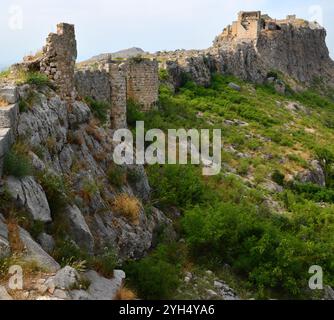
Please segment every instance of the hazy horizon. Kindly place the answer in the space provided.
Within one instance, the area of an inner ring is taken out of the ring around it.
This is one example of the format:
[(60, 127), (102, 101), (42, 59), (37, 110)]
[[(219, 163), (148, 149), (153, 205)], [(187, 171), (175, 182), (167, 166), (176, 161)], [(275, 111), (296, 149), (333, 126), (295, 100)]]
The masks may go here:
[(334, 12), (334, 5), (332, 1), (321, 0), (316, 3), (309, 0), (298, 0), (293, 2), (284, 0), (279, 2), (270, 0), (237, 0), (232, 3), (224, 0), (187, 0), (181, 1), (171, 0), (167, 2), (158, 0), (129, 0), (117, 1), (97, 0), (93, 2), (86, 0), (68, 2), (64, 0), (59, 0), (55, 3), (38, 0), (18, 0), (14, 2), (9, 0), (3, 0), (1, 5), (0, 18), (0, 40), (3, 45), (0, 60), (0, 69), (19, 61), (26, 55), (34, 53), (41, 49), (48, 34), (55, 31), (56, 24), (62, 22), (75, 23), (78, 46), (78, 62), (99, 54), (113, 52), (133, 47), (138, 47), (150, 52), (180, 49), (204, 49), (210, 46), (213, 40), (223, 29), (227, 25), (236, 19), (237, 13), (242, 10), (259, 10), (275, 18), (283, 18), (288, 14), (295, 14), (299, 17), (308, 20), (318, 20), (327, 30), (327, 43), (332, 59), (334, 55), (334, 26), (331, 22)]

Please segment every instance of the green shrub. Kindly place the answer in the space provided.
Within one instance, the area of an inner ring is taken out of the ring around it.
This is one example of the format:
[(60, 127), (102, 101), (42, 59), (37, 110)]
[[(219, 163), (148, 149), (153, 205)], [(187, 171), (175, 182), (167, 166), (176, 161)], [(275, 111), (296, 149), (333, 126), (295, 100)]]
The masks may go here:
[(88, 105), (92, 111), (93, 115), (98, 119), (100, 120), (102, 124), (106, 123), (108, 119), (108, 112), (110, 109), (110, 105), (107, 103), (102, 101), (98, 101), (90, 97), (86, 97), (85, 100), (85, 101)]
[(90, 264), (91, 264), (93, 268), (104, 276), (108, 278), (112, 278), (116, 267), (118, 262), (116, 253), (113, 247), (111, 246), (107, 246), (98, 254), (93, 259)]
[(25, 83), (39, 87), (47, 86), (52, 87), (52, 85), (49, 79), (45, 74), (38, 72), (28, 72), (23, 74), (23, 83)]
[(13, 176), (18, 178), (22, 178), (26, 176), (28, 176), (32, 174), (32, 168), (30, 159), (28, 155), (24, 153), (22, 153), (18, 150), (14, 146), (6, 155), (4, 159), (4, 174), (9, 176)]
[(202, 180), (198, 168), (192, 166), (180, 165), (167, 165), (161, 166), (155, 165), (157, 166), (151, 166), (147, 169), (149, 174), (149, 181), (152, 187), (154, 199), (159, 199), (160, 205), (164, 207), (175, 206), (184, 209), (189, 206), (201, 203), (204, 201), (204, 196), (206, 188)]
[(159, 77), (160, 81), (167, 81), (169, 79), (169, 75), (167, 70), (165, 69), (160, 69), (159, 72)]
[(126, 274), (129, 281), (141, 298), (149, 300), (154, 299), (162, 300), (163, 299), (171, 299), (173, 296), (180, 283), (180, 273), (185, 253), (182, 248), (180, 248), (179, 244), (173, 244), (169, 246), (162, 245), (158, 247), (154, 253), (140, 261), (128, 263), (125, 267)]
[[(305, 221), (301, 224), (303, 220), (288, 222), (259, 216), (255, 208), (251, 206), (241, 206), (225, 203), (221, 203), (210, 207), (197, 207), (186, 212), (182, 221), (188, 242), (198, 260), (206, 261), (213, 257), (220, 257), (222, 261), (229, 263), (235, 270), (248, 277), (248, 281), (260, 291), (264, 288), (272, 288), (296, 296), (303, 294), (308, 285), (308, 270), (311, 265), (318, 264), (326, 267), (329, 272), (333, 272), (331, 265), (333, 253), (325, 250), (332, 245), (326, 241), (317, 244), (320, 234), (328, 236), (328, 225), (319, 219), (314, 220), (320, 213), (318, 208), (314, 213), (314, 207), (310, 208), (305, 207), (299, 211), (309, 212), (313, 222), (311, 225)], [(312, 231), (318, 230), (318, 234)]]
[(48, 202), (52, 213), (55, 214), (61, 213), (65, 209), (69, 202), (68, 196), (70, 192), (69, 188), (62, 177), (51, 173), (45, 172), (41, 172), (37, 174), (38, 180), (42, 187), (47, 197)]
[(134, 127), (135, 127), (136, 123), (136, 121), (143, 121), (144, 119), (144, 114), (140, 111), (140, 107), (138, 104), (131, 100), (128, 100), (127, 105), (127, 122), (129, 126)]
[(73, 241), (66, 239), (61, 239), (56, 242), (55, 251), (53, 252), (53, 256), (56, 261), (63, 267), (70, 265), (76, 264), (83, 261), (87, 261), (89, 258), (88, 254), (80, 249)]
[(285, 177), (284, 174), (282, 174), (279, 170), (275, 170), (273, 174), (272, 175), (272, 180), (279, 185), (282, 186), (284, 185), (284, 181)]
[(123, 167), (115, 164), (111, 166), (110, 167), (107, 172), (107, 176), (110, 183), (111, 184), (116, 187), (119, 188), (120, 188), (125, 185), (127, 178), (127, 169)]

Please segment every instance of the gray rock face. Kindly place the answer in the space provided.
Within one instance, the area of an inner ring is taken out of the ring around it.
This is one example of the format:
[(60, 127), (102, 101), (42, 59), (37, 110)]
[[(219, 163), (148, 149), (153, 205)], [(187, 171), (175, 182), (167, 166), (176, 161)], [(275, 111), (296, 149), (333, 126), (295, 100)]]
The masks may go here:
[[(84, 103), (80, 101), (75, 101), (72, 106), (72, 109), (70, 114), (69, 115), (69, 121), (71, 125), (76, 124), (74, 125), (79, 125), (89, 121), (91, 114), (90, 108)], [(91, 95), (83, 95), (83, 97), (89, 96), (90, 97), (94, 97)], [(96, 98), (96, 100), (100, 101), (104, 101), (103, 100)]]
[(41, 246), (34, 241), (28, 232), (21, 228), (20, 227), (20, 232), (19, 232), (21, 240), (25, 248), (25, 251), (24, 260), (29, 261), (35, 262), (42, 268), (48, 271), (52, 272), (56, 272), (60, 269), (60, 265), (50, 256), (41, 248)]
[(33, 177), (25, 177), (20, 180), (16, 178), (12, 177), (8, 177), (6, 181), (7, 183), (8, 189), (13, 198), (19, 205), (25, 207), (35, 221), (50, 222), (52, 221), (50, 208), (45, 194), (41, 186), (37, 183)]
[(8, 104), (15, 104), (18, 100), (19, 99), (17, 87), (15, 86), (10, 85), (6, 85), (1, 87), (0, 88), (0, 97), (5, 100)]
[(328, 300), (334, 300), (334, 291), (330, 286), (326, 286), (324, 289), (325, 291), (325, 299)]
[(303, 183), (311, 183), (316, 184), (322, 187), (326, 187), (326, 181), (324, 172), (319, 162), (320, 161), (315, 160), (311, 162), (311, 169), (305, 171), (297, 175), (297, 180), (298, 180)]
[(71, 267), (67, 266), (66, 267), (58, 271), (54, 277), (49, 278), (45, 284), (48, 288), (53, 288), (57, 289), (66, 290), (70, 289), (74, 286), (77, 285), (80, 279), (80, 276), (76, 270)]
[(24, 136), (29, 137), (28, 143), (33, 146), (37, 147), (41, 145), (47, 145), (51, 138), (54, 143), (53, 152), (60, 152), (67, 140), (67, 130), (68, 126), (67, 113), (67, 104), (57, 96), (52, 96), (48, 101), (47, 97), (38, 93), (38, 99), (39, 101), (34, 104), (31, 111), (20, 114), (20, 120), (18, 126), (18, 132), (19, 136)]
[(52, 236), (49, 235), (45, 233), (43, 233), (38, 236), (38, 241), (41, 246), (47, 253), (51, 254), (55, 248), (55, 242)]
[(90, 300), (114, 300), (116, 295), (118, 291), (122, 286), (125, 278), (125, 273), (120, 270), (114, 270), (114, 278), (110, 280), (102, 277), (94, 271), (90, 271), (85, 273), (86, 278), (91, 282), (91, 284), (87, 291), (90, 296)]
[(0, 300), (13, 300), (13, 299), (8, 293), (5, 287), (1, 286), (0, 287)]
[(65, 214), (69, 221), (71, 233), (76, 243), (82, 248), (86, 250), (90, 253), (93, 253), (94, 249), (94, 239), (92, 234), (81, 212), (78, 207), (74, 205), (75, 206), (68, 206)]
[(0, 258), (3, 258), (9, 256), (11, 251), (10, 246), (8, 239), (8, 229), (6, 224), (5, 223), (4, 217), (0, 214)]
[(13, 104), (6, 106), (2, 106), (0, 109), (0, 128), (11, 128), (15, 129), (17, 124), (19, 112), (19, 109), (18, 104)]

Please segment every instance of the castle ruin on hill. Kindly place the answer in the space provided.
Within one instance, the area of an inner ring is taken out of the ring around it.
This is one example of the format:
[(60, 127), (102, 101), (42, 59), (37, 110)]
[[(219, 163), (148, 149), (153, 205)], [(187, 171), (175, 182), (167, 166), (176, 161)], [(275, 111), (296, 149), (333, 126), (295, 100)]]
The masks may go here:
[[(296, 18), (296, 15), (289, 15), (284, 19), (279, 20), (271, 18), (268, 14), (262, 14), (261, 11), (253, 11), (247, 12), (241, 11), (238, 15), (238, 19), (224, 29), (222, 34), (216, 38), (215, 43), (218, 43), (222, 41), (228, 41), (232, 40), (239, 41), (251, 41), (258, 40), (262, 32), (280, 30), (285, 26), (289, 25), (305, 25), (305, 27), (307, 23), (305, 20)], [(312, 23), (317, 24), (316, 21)]]

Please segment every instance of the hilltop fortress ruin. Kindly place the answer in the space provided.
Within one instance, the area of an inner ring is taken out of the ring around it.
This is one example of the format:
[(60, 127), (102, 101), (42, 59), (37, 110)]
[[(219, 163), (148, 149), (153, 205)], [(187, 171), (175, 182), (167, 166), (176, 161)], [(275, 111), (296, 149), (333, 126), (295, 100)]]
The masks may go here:
[[(252, 12), (239, 12), (237, 20), (225, 28), (221, 34), (214, 40), (212, 47), (205, 50), (179, 50), (171, 52), (161, 52), (125, 59), (114, 60), (108, 55), (102, 60), (91, 59), (85, 63), (76, 64), (77, 48), (74, 25), (62, 23), (57, 26), (57, 32), (49, 35), (43, 49), (39, 54), (25, 58), (23, 62), (11, 67), (12, 74), (23, 71), (37, 71), (47, 75), (60, 97), (70, 105), (75, 101), (89, 97), (97, 101), (103, 101), (111, 106), (109, 115), (110, 119), (108, 123), (112, 129), (127, 127), (127, 101), (132, 100), (142, 107), (143, 112), (155, 107), (158, 101), (160, 80), (159, 79), (159, 69), (165, 69), (167, 77), (161, 80), (176, 88), (182, 85), (186, 79), (190, 79), (199, 85), (208, 86), (214, 73), (231, 74), (248, 81), (263, 83), (267, 81), (270, 74), (280, 74), (298, 88), (312, 85), (316, 80), (334, 88), (334, 63), (331, 59), (326, 44), (326, 30), (316, 22), (309, 22), (291, 15), (282, 20), (276, 20), (258, 11)], [(0, 163), (15, 137), (18, 113), (19, 87), (3, 79), (0, 84), (0, 102), (5, 100), (5, 106), (0, 107)], [(274, 79), (277, 90), (284, 95), (285, 87), (280, 79)]]

